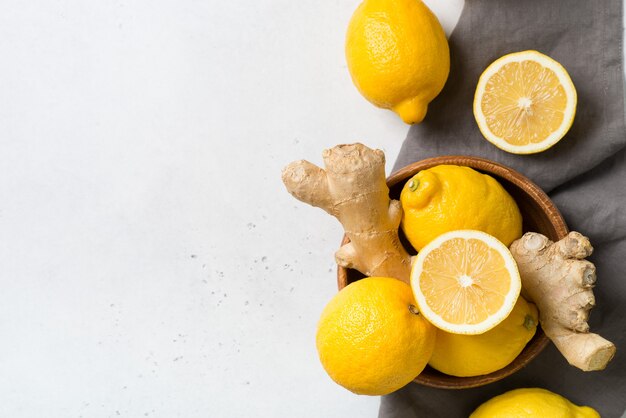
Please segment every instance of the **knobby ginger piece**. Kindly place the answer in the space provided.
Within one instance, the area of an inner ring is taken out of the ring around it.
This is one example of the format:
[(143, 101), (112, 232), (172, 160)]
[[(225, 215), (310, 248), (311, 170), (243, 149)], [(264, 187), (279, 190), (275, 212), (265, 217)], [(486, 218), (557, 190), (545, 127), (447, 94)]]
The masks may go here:
[(555, 243), (542, 234), (530, 232), (511, 244), (510, 250), (518, 265), (525, 296), (536, 304), (539, 310), (541, 326), (546, 334), (553, 342), (570, 364), (584, 371), (603, 370), (614, 355), (616, 349), (614, 344), (597, 334), (590, 333), (588, 322), (589, 312), (595, 304), (595, 298), (592, 289), (596, 280), (596, 269), (592, 263), (583, 259), (592, 254), (593, 249), (588, 239), (577, 232), (570, 232), (566, 237)]
[(400, 242), (398, 233), (402, 212), (400, 202), (389, 198), (389, 190), (386, 184), (385, 169), (385, 156), (381, 150), (373, 150), (362, 144), (338, 145), (323, 152), (324, 170), (305, 160), (293, 162), (282, 171), (282, 179), (288, 191), (299, 200), (323, 209), (340, 221), (350, 242), (342, 246), (335, 255), (336, 261), (340, 266), (356, 269), (367, 276), (393, 277), (408, 283), (410, 278), (411, 258)]

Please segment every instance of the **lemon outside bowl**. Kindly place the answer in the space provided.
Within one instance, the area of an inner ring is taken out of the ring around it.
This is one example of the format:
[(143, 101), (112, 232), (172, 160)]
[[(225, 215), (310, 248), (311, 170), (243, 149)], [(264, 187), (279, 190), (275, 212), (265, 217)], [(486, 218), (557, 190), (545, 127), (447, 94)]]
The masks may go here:
[[(391, 174), (387, 180), (391, 199), (398, 199), (404, 183), (419, 171), (443, 164), (466, 166), (494, 177), (514, 198), (521, 212), (523, 221), (523, 232), (540, 232), (555, 242), (568, 234), (567, 226), (561, 214), (546, 194), (529, 179), (512, 169), (489, 160), (471, 156), (442, 156), (422, 160), (409, 165)], [(502, 379), (516, 372), (528, 364), (545, 348), (550, 341), (538, 325), (536, 334), (513, 362), (501, 369), (486, 375), (467, 377), (457, 377), (444, 374), (427, 366), (425, 370), (413, 380), (417, 383), (432, 387), (446, 389), (466, 389), (485, 385)], [(338, 267), (337, 274), (338, 289), (341, 289), (351, 283), (364, 277), (361, 273), (355, 270)], [(410, 254), (417, 254), (400, 231), (400, 239)], [(341, 245), (349, 241), (345, 234)]]

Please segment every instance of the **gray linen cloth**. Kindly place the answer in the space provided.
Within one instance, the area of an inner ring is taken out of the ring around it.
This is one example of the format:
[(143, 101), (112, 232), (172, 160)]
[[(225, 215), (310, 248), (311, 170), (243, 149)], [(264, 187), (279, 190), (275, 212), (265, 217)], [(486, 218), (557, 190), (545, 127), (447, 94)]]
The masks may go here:
[[(467, 0), (459, 22), (450, 38), (451, 72), (444, 90), (431, 104), (424, 122), (411, 128), (395, 165), (397, 169), (417, 160), (440, 155), (470, 155), (484, 157), (514, 168), (541, 186), (551, 197), (564, 216), (569, 227), (589, 236), (596, 252), (589, 258), (597, 266), (596, 307), (591, 313), (590, 328), (617, 345), (617, 355), (603, 372), (583, 372), (571, 366), (551, 344), (526, 368), (503, 380), (479, 388), (464, 390), (442, 390), (412, 384), (382, 399), (379, 418), (445, 418), (466, 417), (481, 403), (508, 390), (525, 387), (541, 387), (563, 395), (575, 403), (592, 406), (605, 418), (621, 417), (626, 409), (626, 134), (624, 118), (624, 92), (622, 62), (622, 2), (618, 0)], [(479, 76), (488, 65), (502, 55), (533, 48), (557, 59), (568, 71), (578, 91), (577, 116), (570, 131), (554, 148), (535, 155), (515, 155), (499, 150), (483, 138), (475, 122), (472, 111), (473, 96)]]

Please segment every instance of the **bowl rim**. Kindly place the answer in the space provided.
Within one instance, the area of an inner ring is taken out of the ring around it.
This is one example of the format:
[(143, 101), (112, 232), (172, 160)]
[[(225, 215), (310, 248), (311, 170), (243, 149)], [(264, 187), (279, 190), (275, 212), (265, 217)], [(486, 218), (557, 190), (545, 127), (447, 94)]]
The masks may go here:
[[(428, 158), (412, 163), (394, 172), (386, 179), (387, 185), (390, 188), (411, 177), (421, 170), (444, 164), (466, 166), (487, 173), (495, 175), (506, 180), (522, 190), (544, 211), (551, 222), (559, 239), (564, 238), (569, 232), (567, 225), (561, 213), (544, 191), (537, 185), (525, 176), (513, 169), (506, 166), (484, 158), (464, 155), (448, 155)], [(539, 325), (536, 334), (517, 357), (508, 365), (501, 369), (485, 375), (466, 377), (456, 377), (436, 372), (440, 374), (421, 373), (412, 381), (425, 386), (443, 389), (467, 389), (481, 386), (498, 381), (516, 372), (525, 366), (532, 360), (547, 346), (550, 341)], [(348, 285), (348, 269), (337, 265), (337, 285), (339, 290)], [(341, 246), (350, 241), (344, 233)]]

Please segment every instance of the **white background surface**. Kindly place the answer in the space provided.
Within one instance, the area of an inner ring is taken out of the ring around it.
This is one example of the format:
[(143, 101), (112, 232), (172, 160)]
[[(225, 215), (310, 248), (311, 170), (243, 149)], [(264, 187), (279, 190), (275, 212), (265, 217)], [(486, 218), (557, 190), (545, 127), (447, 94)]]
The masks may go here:
[[(291, 198), (283, 189), (279, 172), (289, 161), (304, 158), (321, 165), (321, 151), (338, 143), (360, 141), (387, 152), (390, 168), (408, 128), (394, 114), (376, 109), (360, 97), (350, 81), (343, 54), (344, 31), (358, 0), (338, 2), (272, 0), (219, 2), (186, 0), (154, 1), (5, 0), (0, 3), (0, 331), (0, 417), (376, 417), (379, 398), (355, 396), (330, 381), (319, 364), (314, 346), (315, 324), (324, 305), (336, 291), (333, 255), (343, 233), (336, 220)], [(448, 31), (459, 16), (462, 0), (429, 1)]]

